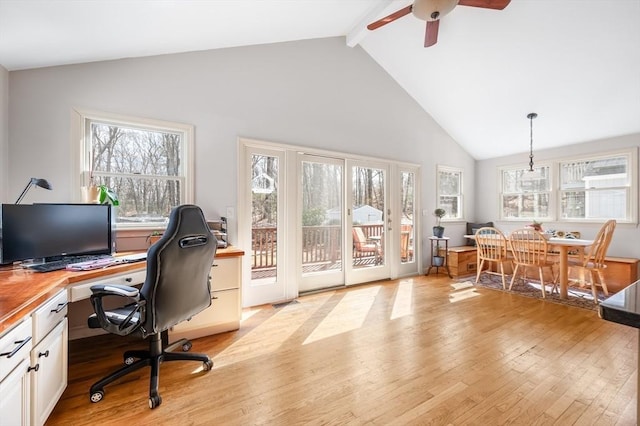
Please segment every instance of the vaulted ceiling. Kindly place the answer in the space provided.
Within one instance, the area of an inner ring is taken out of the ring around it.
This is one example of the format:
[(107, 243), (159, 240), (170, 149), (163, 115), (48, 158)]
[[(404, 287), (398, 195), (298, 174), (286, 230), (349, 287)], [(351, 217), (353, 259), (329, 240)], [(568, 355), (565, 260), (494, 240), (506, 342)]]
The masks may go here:
[[(425, 23), (410, 14), (374, 31), (366, 30), (367, 24), (412, 3), (406, 0), (91, 0), (0, 0), (0, 64), (10, 71), (58, 65), (327, 37), (343, 36), (350, 47), (360, 46), (383, 68), (462, 146), (477, 159), (491, 158), (529, 150), (529, 112), (536, 112), (539, 116), (534, 122), (534, 146), (541, 149), (640, 132), (640, 0), (514, 0), (502, 11), (459, 6), (441, 19), (437, 45), (423, 48)], [(372, 101), (377, 101), (372, 87)]]

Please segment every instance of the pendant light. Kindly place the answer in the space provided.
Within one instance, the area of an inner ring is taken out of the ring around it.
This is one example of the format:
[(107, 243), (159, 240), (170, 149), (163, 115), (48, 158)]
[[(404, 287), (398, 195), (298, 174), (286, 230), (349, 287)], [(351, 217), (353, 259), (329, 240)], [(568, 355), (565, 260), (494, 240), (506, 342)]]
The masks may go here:
[(533, 119), (534, 119), (539, 115), (536, 113), (532, 112), (527, 115), (527, 117), (530, 121), (530, 145), (529, 166), (529, 171), (532, 172), (534, 171), (533, 152)]

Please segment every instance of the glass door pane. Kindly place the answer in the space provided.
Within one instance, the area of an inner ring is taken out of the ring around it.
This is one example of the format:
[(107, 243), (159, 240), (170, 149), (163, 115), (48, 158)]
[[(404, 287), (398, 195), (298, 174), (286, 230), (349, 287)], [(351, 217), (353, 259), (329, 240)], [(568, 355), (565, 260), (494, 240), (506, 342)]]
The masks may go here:
[(300, 191), (301, 213), (300, 221), (302, 234), (301, 238), (300, 253), (302, 277), (299, 289), (302, 292), (344, 284), (343, 259), (343, 161), (305, 155), (300, 164), (301, 184)]
[(251, 223), (252, 257), (251, 275), (252, 281), (260, 281), (264, 284), (277, 282), (277, 268), (278, 214), (278, 180), (279, 158), (274, 156), (253, 154), (251, 158)]
[(391, 213), (387, 206), (387, 195), (386, 178), (389, 169), (385, 164), (357, 161), (351, 161), (350, 166), (350, 177), (348, 185), (350, 225), (348, 232), (351, 257), (347, 271), (346, 284), (353, 284), (389, 278), (391, 274), (387, 257), (387, 236), (386, 232), (391, 230)]
[(415, 219), (415, 174), (411, 172), (400, 171), (401, 186), (400, 184), (401, 217), (400, 250), (400, 262), (403, 264), (415, 262), (415, 252), (414, 248), (415, 234), (414, 217)]

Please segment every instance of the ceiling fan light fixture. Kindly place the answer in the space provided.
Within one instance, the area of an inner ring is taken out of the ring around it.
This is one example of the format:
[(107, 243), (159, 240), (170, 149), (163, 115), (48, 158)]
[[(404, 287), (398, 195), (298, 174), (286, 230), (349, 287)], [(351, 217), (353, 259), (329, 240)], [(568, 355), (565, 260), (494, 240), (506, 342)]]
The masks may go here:
[(458, 3), (458, 0), (415, 0), (412, 10), (413, 15), (422, 20), (427, 21), (434, 21), (441, 18), (453, 10)]

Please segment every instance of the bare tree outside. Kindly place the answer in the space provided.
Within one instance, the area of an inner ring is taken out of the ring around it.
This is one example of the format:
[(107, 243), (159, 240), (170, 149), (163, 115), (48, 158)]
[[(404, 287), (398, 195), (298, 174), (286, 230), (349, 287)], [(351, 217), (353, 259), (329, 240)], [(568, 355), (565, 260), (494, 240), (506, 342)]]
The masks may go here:
[(125, 127), (106, 123), (91, 122), (91, 178), (94, 184), (107, 186), (117, 194), (120, 200), (117, 223), (137, 223), (142, 222), (165, 223), (172, 208), (182, 203), (180, 174), (182, 141), (180, 133), (174, 133)]

